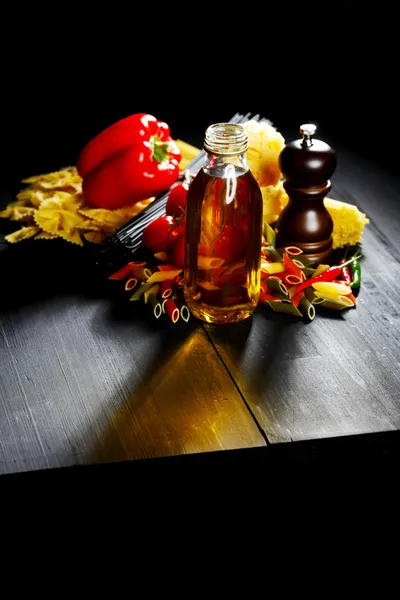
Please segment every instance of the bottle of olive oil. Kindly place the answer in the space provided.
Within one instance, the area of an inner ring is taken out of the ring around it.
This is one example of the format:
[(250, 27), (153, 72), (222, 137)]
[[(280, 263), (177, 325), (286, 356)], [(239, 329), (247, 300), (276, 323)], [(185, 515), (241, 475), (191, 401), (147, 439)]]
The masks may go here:
[(190, 185), (187, 202), (184, 293), (186, 302), (193, 315), (208, 323), (235, 323), (249, 317), (257, 306), (260, 290), (260, 258), (262, 227), (262, 198), (259, 186), (249, 169), (246, 158), (248, 142), (246, 130), (239, 124), (219, 123), (210, 126), (205, 133), (204, 148), (206, 152), (205, 163)]

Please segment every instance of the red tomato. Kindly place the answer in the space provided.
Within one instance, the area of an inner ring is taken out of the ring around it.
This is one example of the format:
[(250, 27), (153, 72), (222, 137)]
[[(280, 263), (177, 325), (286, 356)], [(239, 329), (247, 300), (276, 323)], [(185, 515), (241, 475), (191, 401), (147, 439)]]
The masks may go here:
[(174, 220), (172, 216), (161, 216), (147, 225), (143, 232), (142, 241), (147, 248), (154, 252), (164, 252), (170, 249), (171, 245), (170, 238), (170, 232), (174, 225)]
[(184, 224), (181, 223), (177, 225), (176, 224), (172, 227), (169, 233), (170, 247), (172, 247), (179, 238), (185, 234), (185, 228)]
[(189, 185), (185, 182), (179, 184), (172, 188), (170, 192), (167, 200), (166, 209), (166, 215), (179, 216), (183, 215), (186, 209), (186, 204), (187, 194), (189, 189)]
[(185, 258), (185, 236), (181, 236), (174, 245), (172, 249), (172, 260), (173, 264), (179, 268), (184, 268)]
[(243, 230), (228, 224), (224, 226), (220, 234), (213, 247), (214, 255), (225, 260), (227, 263), (234, 262), (240, 259), (245, 251), (246, 243), (246, 237)]

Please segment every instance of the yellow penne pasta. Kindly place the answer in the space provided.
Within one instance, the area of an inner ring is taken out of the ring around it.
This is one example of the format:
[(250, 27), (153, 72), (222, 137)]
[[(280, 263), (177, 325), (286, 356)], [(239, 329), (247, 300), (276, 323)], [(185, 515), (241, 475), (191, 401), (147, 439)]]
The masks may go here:
[(350, 306), (354, 306), (354, 303), (349, 297), (340, 295), (339, 298), (339, 300), (345, 304), (350, 307)]
[(334, 294), (337, 296), (341, 295), (345, 296), (351, 293), (351, 288), (344, 283), (326, 282), (315, 282), (312, 286), (314, 289), (322, 294), (328, 294), (326, 293)]
[(151, 275), (152, 275), (152, 271), (146, 267), (142, 266), (133, 269), (133, 273), (136, 278), (142, 281), (148, 280)]
[(217, 257), (198, 256), (198, 268), (204, 270), (215, 269), (220, 267), (224, 264), (225, 260)]
[(335, 300), (339, 302), (340, 300), (340, 295), (336, 292), (332, 290), (333, 291), (327, 291), (321, 292), (315, 291), (315, 296), (319, 298), (326, 299), (330, 299)]
[(269, 263), (266, 261), (261, 261), (261, 271), (271, 274), (278, 273), (286, 271), (285, 270), (283, 263), (277, 262), (273, 263)]
[(158, 283), (162, 282), (166, 280), (172, 280), (178, 275), (182, 272), (182, 269), (170, 271), (158, 271), (152, 274), (147, 281), (147, 283)]

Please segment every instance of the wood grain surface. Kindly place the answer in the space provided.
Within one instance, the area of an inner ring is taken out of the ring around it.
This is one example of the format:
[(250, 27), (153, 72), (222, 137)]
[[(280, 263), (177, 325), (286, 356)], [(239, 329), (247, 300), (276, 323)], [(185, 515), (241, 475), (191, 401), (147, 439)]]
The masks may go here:
[(208, 326), (207, 331), (271, 443), (392, 430), (400, 428), (400, 255), (396, 245), (400, 237), (400, 191), (396, 180), (373, 165), (343, 149), (339, 149), (339, 168), (333, 180), (332, 196), (353, 203), (366, 212), (372, 223), (366, 227), (363, 241), (362, 282), (357, 308), (336, 314), (318, 312), (315, 321), (307, 324), (286, 316), (273, 314), (262, 307), (258, 308), (252, 320), (228, 329), (220, 329)]
[[(133, 307), (110, 289), (93, 270), (93, 255), (61, 242), (25, 242), (14, 247), (0, 244), (0, 473), (11, 473), (68, 466), (118, 462), (133, 459), (171, 456), (256, 447), (268, 453), (281, 442), (366, 437), (359, 435), (400, 430), (400, 256), (397, 246), (400, 237), (399, 180), (343, 148), (338, 148), (339, 163), (331, 196), (357, 204), (372, 221), (365, 231), (362, 264), (363, 278), (357, 309), (337, 314), (320, 314), (309, 324), (259, 307), (252, 319), (232, 327), (204, 327), (193, 320), (174, 326), (166, 320), (153, 321), (143, 308)], [(1, 196), (1, 205), (12, 198), (10, 189)], [(13, 226), (1, 223), (3, 235)]]
[(76, 261), (76, 254), (68, 249), (41, 245), (29, 245), (3, 250), (1, 263), (3, 279), (0, 321), (0, 473), (115, 461), (265, 445), (264, 440), (230, 377), (207, 338), (200, 324), (195, 322), (174, 326), (150, 319), (147, 313), (128, 303), (95, 295), (89, 282), (85, 293), (81, 278), (91, 280), (84, 261)]

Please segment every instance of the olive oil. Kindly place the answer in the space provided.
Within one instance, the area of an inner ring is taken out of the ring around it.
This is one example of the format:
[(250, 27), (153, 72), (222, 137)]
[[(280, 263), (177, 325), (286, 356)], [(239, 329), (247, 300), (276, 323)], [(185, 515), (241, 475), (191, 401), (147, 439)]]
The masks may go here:
[(187, 201), (184, 295), (187, 305), (194, 316), (209, 323), (234, 323), (251, 316), (258, 303), (260, 288), (260, 260), (262, 221), (262, 198), (259, 186), (247, 165), (245, 150), (247, 146), (247, 136), (243, 127), (229, 124), (218, 124), (210, 127), (206, 133), (205, 147), (208, 152), (206, 164), (199, 172), (190, 185)]

